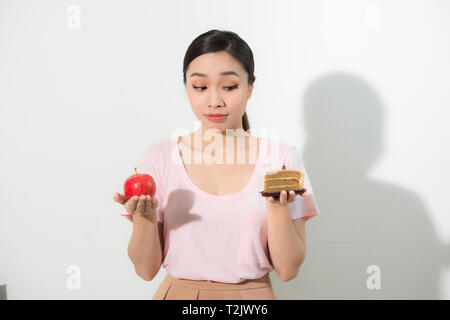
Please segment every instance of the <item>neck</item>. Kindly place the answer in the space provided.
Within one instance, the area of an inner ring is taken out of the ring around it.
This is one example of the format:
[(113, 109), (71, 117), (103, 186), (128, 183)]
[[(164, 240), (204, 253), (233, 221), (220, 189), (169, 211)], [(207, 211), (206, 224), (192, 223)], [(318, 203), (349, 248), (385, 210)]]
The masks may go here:
[(233, 142), (235, 149), (237, 144), (247, 144), (248, 137), (252, 137), (249, 133), (245, 132), (242, 125), (231, 128), (219, 129), (221, 128), (209, 128), (201, 124), (200, 128), (192, 133), (191, 136), (192, 143), (191, 144), (192, 149), (200, 151), (204, 151), (211, 143), (220, 144), (221, 141), (221, 148), (217, 146), (224, 154), (226, 151), (227, 140), (229, 143)]

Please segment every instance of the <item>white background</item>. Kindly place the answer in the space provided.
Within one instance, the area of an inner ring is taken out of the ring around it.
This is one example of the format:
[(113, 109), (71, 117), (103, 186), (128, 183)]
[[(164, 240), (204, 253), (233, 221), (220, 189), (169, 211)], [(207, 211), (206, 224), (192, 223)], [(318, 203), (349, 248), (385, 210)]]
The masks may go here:
[[(167, 138), (177, 129), (194, 130), (195, 120), (182, 81), (182, 63), (187, 47), (195, 37), (211, 29), (234, 31), (250, 45), (255, 58), (255, 89), (247, 107), (251, 128), (280, 130), (280, 139), (298, 147), (304, 158), (321, 213), (306, 224), (307, 257), (296, 279), (281, 283), (275, 271), (270, 274), (278, 299), (450, 299), (450, 289), (449, 141), (450, 65), (450, 1), (325, 1), (265, 0), (187, 1), (0, 1), (0, 121), (1, 125), (0, 280), (8, 299), (150, 299), (166, 274), (163, 268), (152, 282), (146, 282), (137, 276), (126, 252), (133, 225), (119, 214), (123, 209), (111, 199), (115, 191), (122, 191), (123, 182), (130, 175), (145, 147)], [(365, 272), (371, 264), (380, 267), (381, 288), (369, 290), (365, 282), (371, 275)], [(80, 289), (67, 288), (71, 265), (80, 267)]]

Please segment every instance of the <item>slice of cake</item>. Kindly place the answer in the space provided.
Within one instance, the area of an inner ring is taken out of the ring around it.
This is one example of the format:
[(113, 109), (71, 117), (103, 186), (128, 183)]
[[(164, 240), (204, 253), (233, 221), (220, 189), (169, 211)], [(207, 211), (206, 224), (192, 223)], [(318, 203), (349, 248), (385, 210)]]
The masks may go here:
[(286, 166), (284, 164), (281, 170), (271, 171), (266, 171), (264, 178), (264, 191), (260, 192), (263, 197), (268, 197), (272, 196), (276, 199), (278, 199), (282, 190), (286, 190), (288, 191), (293, 190), (297, 194), (302, 195), (306, 190), (303, 186), (304, 179), (304, 175), (302, 172), (295, 170), (286, 170)]

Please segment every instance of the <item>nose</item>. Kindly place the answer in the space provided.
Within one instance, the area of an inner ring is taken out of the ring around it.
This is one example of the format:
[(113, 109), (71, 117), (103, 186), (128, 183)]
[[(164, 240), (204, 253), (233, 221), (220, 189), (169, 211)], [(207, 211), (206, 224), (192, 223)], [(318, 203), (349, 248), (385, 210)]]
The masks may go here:
[(209, 95), (209, 106), (214, 108), (218, 107), (222, 107), (225, 106), (225, 102), (224, 102), (219, 90), (213, 88), (213, 89), (210, 90)]

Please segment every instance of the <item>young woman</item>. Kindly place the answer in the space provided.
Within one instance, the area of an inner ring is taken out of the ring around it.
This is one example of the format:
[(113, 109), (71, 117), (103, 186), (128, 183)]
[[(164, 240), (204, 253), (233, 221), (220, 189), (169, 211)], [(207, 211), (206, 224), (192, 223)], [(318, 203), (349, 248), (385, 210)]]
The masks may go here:
[[(162, 265), (168, 272), (152, 299), (276, 299), (268, 273), (274, 269), (282, 282), (295, 278), (306, 254), (305, 222), (319, 213), (313, 190), (301, 158), (295, 147), (246, 133), (249, 125), (246, 113), (247, 100), (251, 97), (255, 79), (253, 55), (247, 43), (235, 33), (228, 31), (210, 30), (196, 38), (189, 46), (184, 58), (183, 79), (194, 115), (201, 121), (201, 128), (187, 135), (161, 141), (146, 148), (138, 164), (138, 172), (150, 174), (158, 185), (154, 199), (144, 196), (128, 199), (116, 192), (113, 199), (124, 205), (127, 212), (122, 214), (133, 223), (133, 230), (128, 249), (128, 253), (138, 275), (149, 282), (154, 278)], [(301, 196), (283, 191), (278, 199), (262, 197), (260, 193), (263, 189), (265, 171), (281, 169), (282, 165), (303, 172), (306, 193)], [(206, 164), (205, 155), (215, 159)], [(209, 142), (210, 135), (214, 135), (213, 143)]]

